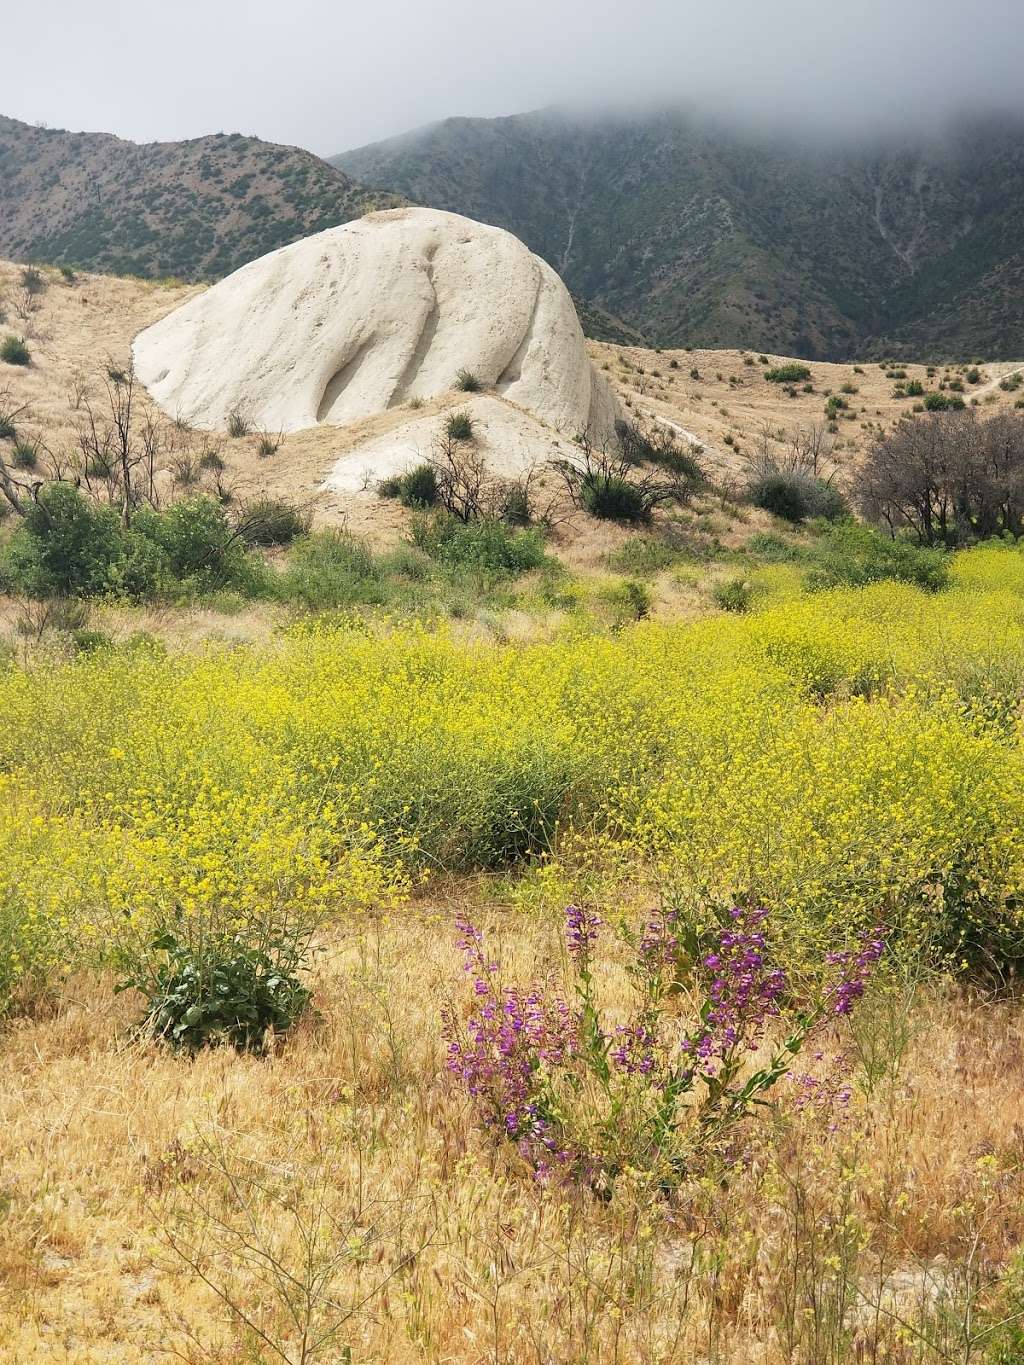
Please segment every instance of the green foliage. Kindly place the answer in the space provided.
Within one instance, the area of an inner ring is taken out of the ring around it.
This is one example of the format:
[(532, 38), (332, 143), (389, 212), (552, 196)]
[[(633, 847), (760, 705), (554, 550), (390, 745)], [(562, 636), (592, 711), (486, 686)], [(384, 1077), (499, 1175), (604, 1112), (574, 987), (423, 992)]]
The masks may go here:
[(31, 355), (24, 338), (19, 338), (12, 334), (8, 334), (0, 344), (0, 361), (12, 365), (24, 367), (31, 363)]
[(366, 544), (346, 530), (332, 530), (311, 533), (296, 542), (277, 586), (278, 593), (284, 599), (311, 611), (325, 611), (354, 605), (379, 605), (387, 599), (387, 586), (382, 572)]
[(746, 612), (750, 607), (753, 596), (753, 591), (748, 581), (741, 576), (737, 576), (721, 583), (716, 584), (713, 590), (713, 597), (719, 607), (726, 611), (741, 614)]
[(841, 492), (831, 484), (810, 475), (792, 471), (774, 470), (755, 476), (748, 489), (748, 495), (754, 504), (794, 524), (820, 517), (830, 520), (836, 520), (849, 515), (849, 507)]
[(455, 387), (458, 391), (473, 393), (480, 391), (482, 387), (481, 381), (475, 374), (465, 369), (460, 369), (457, 373)]
[(797, 563), (807, 555), (805, 548), (785, 540), (774, 532), (768, 532), (752, 535), (746, 545), (747, 552), (756, 559), (767, 564)]
[(653, 575), (673, 564), (678, 557), (676, 552), (663, 542), (648, 535), (631, 535), (622, 545), (607, 556), (607, 563), (610, 568), (627, 574), (645, 576)]
[(69, 484), (51, 484), (41, 489), (36, 500), (30, 504), (22, 525), (13, 535), (7, 548), (2, 576), (13, 589), (32, 597), (99, 595), (109, 589), (114, 568), (124, 552), (123, 536), (117, 515), (111, 508), (94, 505)]
[(621, 420), (616, 423), (616, 435), (624, 461), (632, 466), (653, 465), (673, 475), (689, 493), (694, 492), (705, 483), (705, 473), (695, 453), (680, 448), (670, 430), (657, 424), (644, 425)]
[(486, 518), (467, 523), (443, 513), (430, 518), (422, 517), (415, 521), (412, 531), (414, 544), (437, 562), (450, 567), (464, 568), (499, 576), (510, 576), (541, 567), (546, 559), (542, 534), (535, 530), (515, 530), (499, 521)]
[(252, 502), (245, 508), (240, 520), (241, 538), (250, 546), (277, 546), (289, 544), (300, 536), (307, 534), (310, 528), (312, 518), (310, 514), (281, 499), (263, 497)]
[(764, 378), (770, 382), (780, 384), (794, 384), (811, 379), (811, 371), (809, 367), (800, 363), (793, 362), (766, 370)]
[(416, 509), (423, 509), (435, 506), (438, 499), (438, 484), (436, 472), (433, 466), (427, 463), (420, 463), (399, 478), (398, 498), (404, 506)]
[(579, 493), (581, 504), (589, 514), (597, 518), (635, 524), (647, 523), (651, 517), (651, 511), (639, 487), (621, 475), (593, 471), (586, 474), (581, 480)]
[(272, 1036), (286, 1034), (309, 1004), (311, 993), (296, 975), (303, 964), (303, 955), (283, 944), (256, 945), (240, 937), (207, 937), (198, 946), (167, 930), (149, 945), (154, 961), (119, 981), (117, 990), (137, 989), (145, 995), (147, 1007), (142, 1026), (147, 1033), (191, 1054), (207, 1046), (226, 1043), (241, 1051), (264, 1053)]
[(616, 624), (620, 625), (645, 619), (650, 615), (653, 604), (653, 600), (650, 590), (642, 583), (629, 578), (606, 589), (603, 594), (605, 600), (614, 610), (616, 617)]
[(889, 538), (870, 528), (850, 521), (832, 528), (818, 543), (814, 551), (815, 565), (807, 575), (806, 584), (812, 590), (840, 587), (859, 587), (885, 579), (909, 583), (931, 593), (946, 589), (950, 581), (949, 558), (941, 549), (916, 545), (906, 540)]
[(936, 392), (930, 392), (925, 394), (923, 401), (923, 406), (926, 411), (933, 412), (962, 409), (965, 407), (965, 402), (959, 395)]
[(469, 413), (464, 411), (459, 411), (450, 414), (446, 419), (444, 425), (445, 434), (453, 441), (467, 441), (473, 439), (474, 429), (473, 421)]
[(136, 517), (134, 525), (137, 531), (158, 546), (163, 553), (169, 574), (180, 582), (187, 582), (195, 590), (200, 592), (226, 586), (250, 589), (255, 586), (253, 570), (242, 538), (235, 533), (222, 506), (215, 500), (204, 495), (196, 495), (173, 504), (161, 514), (146, 509)]
[(36, 444), (25, 440), (17, 440), (11, 451), (11, 463), (16, 468), (24, 470), (36, 469), (38, 462), (38, 450)]

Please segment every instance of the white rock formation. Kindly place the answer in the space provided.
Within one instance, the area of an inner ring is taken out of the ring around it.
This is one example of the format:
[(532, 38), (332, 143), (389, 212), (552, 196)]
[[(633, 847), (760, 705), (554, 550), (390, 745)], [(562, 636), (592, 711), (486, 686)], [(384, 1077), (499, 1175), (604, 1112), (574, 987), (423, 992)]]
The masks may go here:
[(599, 444), (609, 438), (618, 411), (610, 389), (590, 363), (572, 300), (557, 274), (511, 234), (450, 213), (411, 208), (378, 213), (310, 237), (246, 265), (138, 335), (133, 348), (138, 375), (163, 411), (206, 429), (224, 429), (236, 410), (259, 428), (292, 431), (323, 423), (341, 425), (454, 387), (459, 370), (470, 371), (489, 389), (569, 435), (588, 427)]

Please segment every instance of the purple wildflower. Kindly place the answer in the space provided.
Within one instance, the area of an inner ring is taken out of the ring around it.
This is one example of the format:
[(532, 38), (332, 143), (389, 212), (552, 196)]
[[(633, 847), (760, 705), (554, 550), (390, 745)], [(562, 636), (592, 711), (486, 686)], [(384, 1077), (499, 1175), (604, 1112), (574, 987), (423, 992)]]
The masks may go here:
[(580, 906), (571, 905), (565, 910), (566, 926), (566, 938), (568, 951), (578, 966), (582, 966), (589, 958), (592, 949), (597, 940), (602, 921), (594, 912)]

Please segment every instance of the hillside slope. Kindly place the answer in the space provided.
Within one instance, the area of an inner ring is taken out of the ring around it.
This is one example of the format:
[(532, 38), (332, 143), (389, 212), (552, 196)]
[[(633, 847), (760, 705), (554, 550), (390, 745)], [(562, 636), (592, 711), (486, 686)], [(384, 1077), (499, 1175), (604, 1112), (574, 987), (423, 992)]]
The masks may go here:
[(416, 200), (507, 227), (556, 267), (573, 289), (663, 345), (748, 346), (818, 358), (1013, 356), (1021, 352), (1024, 308), (1024, 257), (1017, 225), (1024, 205), (1024, 123), (968, 121), (935, 138), (868, 148), (810, 146), (743, 135), (678, 112), (638, 119), (579, 120), (552, 110), (500, 119), (454, 119), (332, 159), (366, 185), (387, 186)]
[(364, 190), (343, 173), (308, 152), (236, 134), (211, 136), (183, 142), (136, 144), (105, 134), (42, 129), (0, 116), (0, 253), (15, 259), (45, 261), (122, 274), (195, 280), (218, 277), (265, 253), (314, 232), (402, 202), (394, 195)]

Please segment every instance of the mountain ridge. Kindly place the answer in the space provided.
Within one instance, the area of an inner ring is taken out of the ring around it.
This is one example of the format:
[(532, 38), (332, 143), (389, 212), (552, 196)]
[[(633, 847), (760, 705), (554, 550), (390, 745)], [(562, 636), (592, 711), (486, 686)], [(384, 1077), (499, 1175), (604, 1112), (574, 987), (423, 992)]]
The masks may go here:
[(270, 250), (376, 209), (399, 206), (406, 201), (388, 192), (366, 191), (343, 172), (307, 151), (237, 134), (218, 134), (177, 142), (133, 143), (109, 134), (40, 128), (0, 115), (0, 253), (17, 260), (39, 261), (144, 277), (174, 276), (189, 280), (213, 279)]
[(1024, 310), (1024, 258), (1015, 228), (1024, 204), (1024, 120), (968, 120), (936, 134), (899, 137), (862, 146), (746, 133), (684, 112), (583, 119), (548, 109), (499, 119), (449, 119), (329, 159), (368, 186), (384, 184), (414, 200), (507, 227), (562, 273), (572, 290), (662, 345), (746, 346), (816, 358), (983, 354), (1013, 358), (1022, 351), (1020, 319)]

